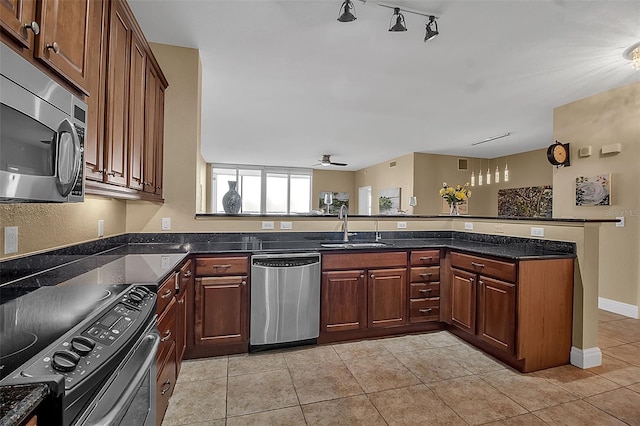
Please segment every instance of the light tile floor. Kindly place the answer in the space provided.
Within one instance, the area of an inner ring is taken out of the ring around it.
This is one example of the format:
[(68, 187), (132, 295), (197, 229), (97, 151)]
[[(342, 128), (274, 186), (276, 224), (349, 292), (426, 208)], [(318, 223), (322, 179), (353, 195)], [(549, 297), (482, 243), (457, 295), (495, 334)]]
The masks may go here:
[(569, 365), (522, 375), (446, 332), (441, 332), (261, 353), (185, 361), (162, 425), (482, 425), (640, 425), (640, 321), (600, 310), (599, 325), (600, 346), (603, 353), (603, 366), (584, 371)]

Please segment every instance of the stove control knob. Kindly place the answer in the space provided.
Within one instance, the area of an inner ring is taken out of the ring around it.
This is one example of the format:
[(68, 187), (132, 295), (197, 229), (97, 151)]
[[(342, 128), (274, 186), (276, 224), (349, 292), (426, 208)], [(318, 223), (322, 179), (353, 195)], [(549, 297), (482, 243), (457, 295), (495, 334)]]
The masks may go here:
[(73, 371), (77, 365), (80, 360), (80, 356), (77, 354), (68, 350), (62, 350), (60, 351), (56, 351), (53, 355), (51, 363), (54, 369), (58, 371), (64, 372)]
[(141, 303), (143, 301), (144, 297), (144, 295), (142, 295), (139, 293), (135, 291), (133, 291), (129, 293), (129, 298), (131, 301), (132, 302), (137, 305)]
[(81, 336), (74, 336), (71, 341), (71, 349), (76, 353), (82, 356), (88, 355), (92, 351), (95, 346), (95, 342), (87, 337)]

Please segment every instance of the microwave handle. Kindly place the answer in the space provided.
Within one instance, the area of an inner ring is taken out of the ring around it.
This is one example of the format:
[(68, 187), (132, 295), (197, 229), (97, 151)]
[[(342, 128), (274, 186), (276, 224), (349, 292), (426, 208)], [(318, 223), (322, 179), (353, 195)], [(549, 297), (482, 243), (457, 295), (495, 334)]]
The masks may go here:
[(59, 148), (60, 135), (63, 133), (69, 133), (73, 142), (73, 149), (74, 153), (73, 158), (73, 167), (71, 175), (73, 178), (70, 183), (61, 183), (59, 177), (60, 171), (56, 162), (56, 173), (58, 190), (63, 197), (68, 195), (73, 189), (80, 173), (80, 169), (83, 165), (81, 164), (82, 154), (81, 146), (79, 138), (73, 125), (68, 119), (64, 119), (59, 125), (57, 130), (58, 140), (58, 150)]

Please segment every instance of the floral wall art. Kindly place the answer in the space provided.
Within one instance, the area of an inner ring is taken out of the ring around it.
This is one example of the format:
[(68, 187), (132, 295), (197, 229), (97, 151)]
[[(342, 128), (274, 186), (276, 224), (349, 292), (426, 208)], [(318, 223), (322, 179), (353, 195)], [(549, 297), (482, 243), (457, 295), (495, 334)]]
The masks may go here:
[(502, 189), (498, 190), (498, 216), (517, 217), (533, 217), (552, 218), (552, 186), (538, 186), (536, 187), (529, 187)]
[(611, 174), (604, 174), (591, 177), (586, 177), (580, 176), (576, 178), (576, 206), (607, 206), (611, 205)]

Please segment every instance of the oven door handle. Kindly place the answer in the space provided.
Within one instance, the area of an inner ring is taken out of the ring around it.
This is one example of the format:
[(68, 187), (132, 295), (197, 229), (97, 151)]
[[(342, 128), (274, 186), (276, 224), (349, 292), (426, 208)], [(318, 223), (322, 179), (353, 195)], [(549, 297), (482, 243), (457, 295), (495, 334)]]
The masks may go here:
[[(127, 405), (135, 394), (148, 373), (152, 364), (156, 362), (156, 355), (160, 340), (159, 332), (154, 330), (145, 336), (138, 350), (141, 350), (144, 345), (148, 346), (147, 353), (144, 360), (124, 391), (117, 386), (112, 386), (118, 381), (116, 380), (110, 384), (110, 389), (107, 390), (107, 394), (112, 392), (121, 394), (108, 411), (98, 419), (90, 419), (84, 424), (85, 426), (102, 425), (108, 425), (112, 424), (119, 414), (127, 408)], [(155, 375), (149, 379), (155, 382)]]

